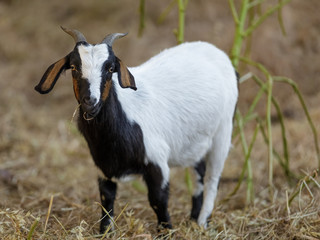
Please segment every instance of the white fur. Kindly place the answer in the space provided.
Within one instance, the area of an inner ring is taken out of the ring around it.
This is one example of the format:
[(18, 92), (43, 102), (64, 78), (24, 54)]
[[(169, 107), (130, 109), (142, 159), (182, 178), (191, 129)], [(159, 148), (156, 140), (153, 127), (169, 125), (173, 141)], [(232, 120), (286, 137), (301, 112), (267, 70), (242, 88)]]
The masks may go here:
[(117, 74), (113, 74), (113, 79), (119, 99), (124, 111), (129, 119), (139, 124), (143, 133), (146, 155), (145, 161), (157, 164), (162, 170), (164, 177), (163, 187), (169, 180), (169, 166), (193, 166), (205, 156), (207, 167), (204, 186), (204, 203), (198, 221), (199, 225), (205, 225), (207, 219), (213, 209), (219, 179), (231, 144), (232, 120), (238, 96), (237, 82), (234, 68), (226, 54), (211, 44), (203, 42), (194, 42), (180, 45), (164, 51), (140, 66), (129, 69), (135, 78), (137, 91), (121, 88), (118, 83)]
[(92, 98), (93, 96), (96, 100), (95, 106), (97, 104), (100, 98), (101, 94), (100, 86), (101, 86), (102, 77), (101, 75), (103, 63), (107, 60), (109, 56), (109, 52), (106, 44), (101, 44), (97, 45), (79, 45), (78, 50), (80, 55), (82, 66), (82, 77), (87, 79), (89, 83), (89, 88)]

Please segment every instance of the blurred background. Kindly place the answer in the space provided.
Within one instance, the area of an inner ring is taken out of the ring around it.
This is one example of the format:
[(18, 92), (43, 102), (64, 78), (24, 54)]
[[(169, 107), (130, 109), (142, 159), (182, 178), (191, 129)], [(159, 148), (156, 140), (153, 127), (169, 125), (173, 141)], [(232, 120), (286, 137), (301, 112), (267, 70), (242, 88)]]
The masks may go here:
[[(67, 1), (17, 0), (0, 0), (0, 209), (6, 208), (36, 212), (42, 217), (46, 215), (48, 200), (53, 193), (56, 197), (53, 210), (57, 216), (69, 216), (61, 220), (64, 226), (72, 225), (73, 221), (79, 222), (83, 218), (90, 222), (88, 206), (98, 199), (95, 168), (87, 150), (85, 142), (78, 133), (72, 116), (77, 106), (73, 93), (71, 77), (69, 72), (62, 76), (51, 93), (47, 95), (40, 95), (33, 89), (49, 65), (68, 54), (74, 47), (74, 40), (60, 29), (60, 25), (81, 31), (90, 43), (99, 43), (108, 33), (119, 32), (129, 32), (128, 36), (114, 43), (114, 53), (129, 66), (139, 65), (162, 50), (177, 45), (176, 38), (173, 32), (178, 26), (178, 11), (175, 7), (162, 22), (158, 22), (159, 17), (172, 0), (146, 0), (146, 25), (142, 36), (138, 38), (139, 18), (139, 1), (127, 0), (71, 0)], [(297, 82), (304, 96), (318, 131), (320, 130), (320, 94), (320, 29), (320, 0), (292, 0), (282, 11), (286, 35), (282, 34), (276, 14), (265, 21), (253, 34), (251, 56), (253, 60), (261, 63), (275, 75), (287, 76)], [(233, 41), (234, 25), (228, 2), (224, 0), (190, 0), (186, 11), (185, 34), (185, 41), (209, 41), (229, 54)], [(275, 87), (275, 95), (280, 101), (288, 123), (290, 143), (293, 147), (292, 157), (296, 160), (291, 166), (296, 169), (312, 169), (317, 166), (312, 139), (297, 98), (290, 87), (281, 84)], [(224, 176), (237, 178), (241, 169), (243, 161), (236, 147), (231, 154), (228, 167), (225, 168)], [(268, 184), (264, 180), (266, 169), (266, 150), (264, 145), (263, 149), (252, 154), (254, 159), (265, 161), (255, 172), (257, 183), (264, 187)], [(251, 83), (243, 83), (241, 87), (239, 107), (245, 109), (256, 94), (256, 89)], [(177, 184), (172, 186), (174, 192), (186, 194), (185, 186)], [(133, 209), (145, 204), (145, 196), (141, 195)], [(122, 199), (131, 198), (130, 191), (121, 194)], [(100, 212), (97, 206), (93, 206), (96, 213), (93, 218), (98, 219)], [(146, 210), (150, 215), (151, 222), (155, 220), (151, 211)], [(280, 183), (283, 176), (280, 171), (275, 170), (275, 174), (279, 173)], [(242, 205), (243, 201), (238, 200), (232, 206)], [(78, 210), (78, 212), (63, 210), (68, 208)], [(228, 185), (224, 192), (228, 192), (232, 189)], [(189, 202), (188, 196), (181, 203)], [(257, 150), (263, 145), (261, 140), (261, 145), (256, 145)], [(261, 107), (258, 111), (264, 112), (265, 108)], [(180, 209), (185, 210), (182, 203)], [(240, 72), (241, 76), (247, 72)]]

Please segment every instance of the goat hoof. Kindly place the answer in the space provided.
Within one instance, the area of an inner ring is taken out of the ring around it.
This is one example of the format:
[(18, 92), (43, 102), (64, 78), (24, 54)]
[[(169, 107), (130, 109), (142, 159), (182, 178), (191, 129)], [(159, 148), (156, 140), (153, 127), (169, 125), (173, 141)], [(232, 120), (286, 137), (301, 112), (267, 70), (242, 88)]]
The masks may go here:
[(162, 231), (164, 229), (172, 229), (172, 224), (171, 223), (163, 222), (162, 224), (161, 222), (158, 226), (158, 232)]
[[(100, 234), (104, 234), (106, 231), (107, 230), (109, 229), (110, 230), (108, 231), (113, 230), (113, 226), (111, 221), (101, 221), (100, 228)], [(111, 224), (111, 228), (110, 226)]]

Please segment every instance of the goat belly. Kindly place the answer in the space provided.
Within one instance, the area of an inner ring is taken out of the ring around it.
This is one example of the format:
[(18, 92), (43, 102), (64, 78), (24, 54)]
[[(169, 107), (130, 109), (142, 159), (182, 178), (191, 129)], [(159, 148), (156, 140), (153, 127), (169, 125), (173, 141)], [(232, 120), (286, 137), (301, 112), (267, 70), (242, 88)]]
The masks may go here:
[(79, 129), (87, 141), (92, 157), (97, 167), (99, 167), (106, 177), (111, 179), (112, 177), (119, 178), (134, 174), (142, 174), (145, 167), (144, 161), (145, 155), (145, 151), (142, 131), (139, 125), (135, 123), (129, 123), (129, 121), (120, 121), (116, 124), (109, 125), (107, 121), (99, 122), (99, 118), (95, 119), (91, 121), (87, 121), (82, 118), (81, 112), (78, 123)]

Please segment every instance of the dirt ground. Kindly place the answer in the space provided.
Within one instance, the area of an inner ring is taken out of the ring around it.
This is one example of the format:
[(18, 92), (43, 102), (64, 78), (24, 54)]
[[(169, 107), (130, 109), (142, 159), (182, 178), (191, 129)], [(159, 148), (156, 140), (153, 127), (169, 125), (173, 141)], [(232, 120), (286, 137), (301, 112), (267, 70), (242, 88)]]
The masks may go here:
[[(142, 37), (137, 37), (139, 21), (139, 1), (121, 0), (79, 1), (0, 0), (0, 239), (98, 239), (100, 210), (97, 183), (97, 170), (89, 154), (86, 143), (77, 130), (72, 116), (77, 106), (73, 93), (70, 72), (63, 75), (49, 95), (41, 96), (33, 89), (48, 66), (67, 54), (74, 46), (73, 40), (60, 29), (60, 25), (81, 30), (91, 43), (100, 42), (106, 34), (113, 32), (129, 32), (128, 36), (117, 42), (114, 47), (115, 53), (129, 66), (137, 65), (164, 49), (177, 44), (173, 31), (177, 26), (177, 8), (173, 9), (162, 23), (158, 23), (158, 18), (171, 1), (167, 0), (160, 1), (146, 0), (146, 26)], [(290, 169), (303, 180), (288, 183), (280, 165), (275, 161), (274, 174), (274, 199), (269, 199), (267, 148), (260, 133), (252, 152), (255, 199), (253, 204), (246, 206), (246, 188), (244, 183), (235, 196), (227, 203), (220, 202), (234, 189), (244, 161), (239, 139), (235, 139), (226, 164), (211, 222), (205, 231), (189, 220), (190, 198), (183, 176), (185, 170), (173, 169), (171, 176), (171, 194), (169, 207), (174, 227), (171, 239), (320, 239), (319, 179), (315, 172), (318, 166), (312, 133), (297, 97), (291, 88), (281, 83), (274, 86), (274, 92), (284, 113), (290, 154)], [(267, 20), (253, 35), (251, 58), (263, 64), (275, 75), (287, 76), (296, 81), (303, 94), (316, 129), (320, 132), (320, 57), (320, 19), (319, 14), (320, 0), (294, 0), (282, 10), (283, 20), (286, 30), (286, 37), (281, 32), (276, 15)], [(229, 53), (233, 40), (234, 25), (227, 0), (190, 0), (187, 10), (185, 36), (185, 41), (204, 40), (212, 43)], [(153, 239), (157, 237), (156, 218), (148, 203), (145, 188), (140, 181), (121, 183), (117, 196), (116, 215), (120, 214), (115, 233), (109, 234), (107, 238), (138, 239)], [(245, 111), (256, 94), (257, 88), (249, 81), (240, 86), (239, 110)], [(275, 120), (273, 127), (273, 140), (276, 148), (281, 145), (281, 128)], [(250, 125), (245, 128), (249, 142), (254, 128)], [(289, 207), (288, 199), (295, 192), (299, 193)], [(265, 109), (262, 103), (257, 111), (263, 114)]]

